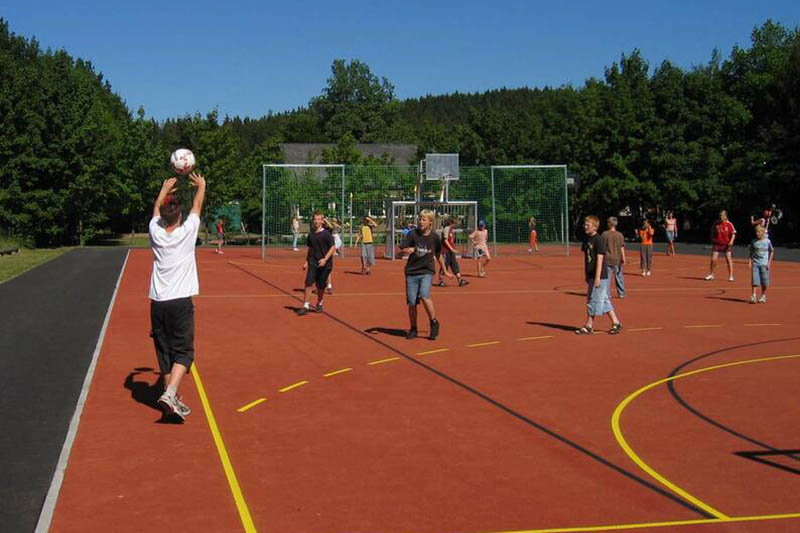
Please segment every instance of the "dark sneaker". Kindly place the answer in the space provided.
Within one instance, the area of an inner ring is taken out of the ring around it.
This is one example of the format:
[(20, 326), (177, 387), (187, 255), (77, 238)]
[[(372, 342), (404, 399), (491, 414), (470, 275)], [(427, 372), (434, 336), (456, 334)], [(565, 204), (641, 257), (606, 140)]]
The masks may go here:
[(329, 287), (325, 289), (326, 294), (333, 294), (333, 290), (332, 287)]
[(445, 287), (447, 286), (444, 281), (440, 279), (437, 283), (433, 284), (436, 286), (441, 287)]
[(590, 335), (594, 332), (592, 327), (585, 326), (575, 330), (574, 333), (580, 335)]
[(615, 323), (609, 331), (609, 334), (618, 334), (621, 332), (622, 328), (622, 324), (620, 323)]
[(323, 305), (322, 303), (318, 303), (315, 308), (316, 312), (320, 313), (323, 312)]
[(434, 340), (438, 337), (440, 325), (438, 320), (435, 319), (430, 322), (430, 333), (429, 338), (430, 340)]
[(469, 281), (462, 279), (460, 279), (458, 283), (459, 286), (465, 286), (469, 284)]
[(308, 312), (309, 314), (309, 308), (304, 306), (297, 310), (296, 313), (298, 316), (302, 316), (307, 314)]
[(416, 328), (411, 328), (408, 332), (406, 336), (406, 339), (410, 340), (416, 338), (418, 333)]

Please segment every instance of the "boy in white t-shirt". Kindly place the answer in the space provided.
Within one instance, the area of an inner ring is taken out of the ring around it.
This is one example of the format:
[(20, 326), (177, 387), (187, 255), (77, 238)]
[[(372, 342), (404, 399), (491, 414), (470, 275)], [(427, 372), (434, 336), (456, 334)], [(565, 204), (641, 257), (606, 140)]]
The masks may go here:
[(174, 195), (177, 178), (170, 178), (164, 181), (154, 205), (153, 216), (149, 225), (150, 243), (154, 258), (149, 294), (151, 302), (151, 328), (158, 362), (165, 386), (165, 391), (157, 401), (165, 416), (174, 414), (183, 419), (192, 412), (182, 401), (177, 391), (182, 379), (190, 369), (194, 358), (194, 310), (191, 296), (199, 294), (199, 288), (195, 258), (195, 245), (200, 224), (200, 215), (206, 191), (206, 181), (201, 174), (191, 173), (188, 178), (197, 189), (190, 214), (184, 222), (179, 201)]

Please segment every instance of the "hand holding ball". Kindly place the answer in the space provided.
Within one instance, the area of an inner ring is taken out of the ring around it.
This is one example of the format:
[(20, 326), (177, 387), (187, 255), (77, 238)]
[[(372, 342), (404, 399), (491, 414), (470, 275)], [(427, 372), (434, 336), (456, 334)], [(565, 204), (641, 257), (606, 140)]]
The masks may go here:
[(170, 157), (170, 167), (177, 173), (183, 175), (189, 174), (194, 168), (196, 163), (194, 155), (190, 150), (181, 147), (173, 152)]

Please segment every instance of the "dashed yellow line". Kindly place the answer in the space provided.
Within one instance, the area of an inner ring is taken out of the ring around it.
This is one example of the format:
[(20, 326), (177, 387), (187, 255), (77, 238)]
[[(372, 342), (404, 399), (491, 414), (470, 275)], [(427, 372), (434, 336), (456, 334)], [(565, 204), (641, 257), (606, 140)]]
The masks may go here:
[(237, 409), (237, 412), (242, 413), (266, 401), (268, 399), (263, 397), (262, 397), (241, 407)]
[(714, 324), (712, 325), (684, 325), (683, 328), (691, 329), (708, 328), (719, 328), (723, 326), (720, 324)]
[(347, 372), (351, 371), (353, 369), (351, 368), (345, 368), (338, 370), (334, 371), (324, 374), (325, 379), (326, 378), (330, 377)]
[(439, 348), (441, 349), (430, 350), (430, 351), (419, 352), (416, 354), (420, 356), (425, 355), (429, 355), (442, 352), (449, 351), (449, 348)]
[(289, 391), (302, 386), (310, 382), (306, 380), (305, 380), (293, 384), (278, 390), (281, 393), (287, 392)]
[(466, 347), (471, 348), (484, 346), (491, 345), (500, 344), (501, 341), (489, 341), (491, 342), (487, 342), (471, 344), (466, 345)]
[(627, 330), (631, 332), (638, 331), (646, 331), (657, 330), (661, 330), (664, 328), (662, 327), (647, 327), (643, 328), (634, 328)]
[(390, 358), (372, 361), (367, 363), (369, 365), (376, 365), (398, 360), (401, 358), (399, 357), (394, 357)]
[(516, 340), (521, 341), (539, 340), (542, 339), (553, 338), (553, 336), (551, 335), (547, 335), (545, 336), (527, 337), (523, 338), (519, 338)]
[(749, 327), (755, 327), (774, 326), (782, 326), (782, 324), (774, 323), (764, 323), (762, 324), (744, 324), (744, 326)]

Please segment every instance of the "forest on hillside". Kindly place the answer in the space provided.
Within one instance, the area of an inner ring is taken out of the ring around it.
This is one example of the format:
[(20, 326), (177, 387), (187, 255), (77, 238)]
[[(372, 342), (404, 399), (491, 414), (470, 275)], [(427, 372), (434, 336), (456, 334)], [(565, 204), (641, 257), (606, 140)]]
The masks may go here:
[(131, 110), (89, 60), (71, 57), (66, 50), (43, 50), (36, 40), (12, 33), (8, 22), (0, 18), (0, 230), (29, 245), (44, 246), (88, 243), (97, 233), (142, 231), (146, 226), (155, 193), (166, 172), (169, 153), (180, 145), (193, 149), (209, 182), (209, 212), (232, 200), (252, 199), (260, 184), (263, 163), (281, 162), (280, 142), (333, 142), (336, 146), (324, 154), (327, 161), (353, 165), (391, 163), (385, 160), (362, 160), (354, 143), (410, 143), (418, 146), (418, 153), (459, 152), (462, 165), (527, 164), (566, 164), (577, 185), (569, 192), (573, 220), (582, 213), (614, 214), (623, 209), (662, 207), (692, 220), (698, 237), (706, 236), (708, 225), (720, 208), (729, 210), (735, 223), (746, 224), (750, 216), (775, 202), (785, 216), (771, 232), (777, 242), (793, 242), (800, 227), (798, 172), (800, 165), (800, 32), (770, 21), (753, 30), (749, 47), (735, 47), (727, 59), (715, 50), (706, 63), (685, 70), (667, 61), (651, 66), (636, 49), (606, 66), (603, 79), (589, 78), (581, 87), (505, 88), (472, 94), (458, 93), (399, 100), (390, 81), (373, 73), (365, 62), (334, 60), (326, 86), (304, 108), (257, 117), (219, 117), (216, 111), (158, 121), (147, 119), (145, 109)]

